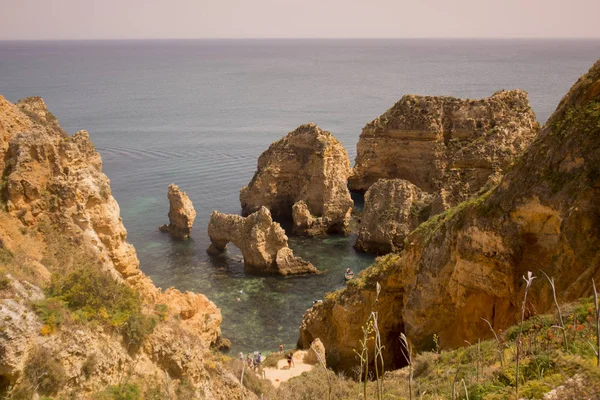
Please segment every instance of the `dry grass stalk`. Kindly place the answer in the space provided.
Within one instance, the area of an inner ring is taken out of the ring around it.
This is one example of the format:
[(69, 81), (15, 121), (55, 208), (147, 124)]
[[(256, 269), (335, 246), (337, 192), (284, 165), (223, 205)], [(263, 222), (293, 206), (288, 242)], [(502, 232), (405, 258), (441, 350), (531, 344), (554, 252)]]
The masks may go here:
[(408, 380), (409, 392), (409, 400), (412, 400), (412, 383), (413, 373), (412, 352), (412, 348), (409, 343), (405, 334), (401, 332), (400, 336), (400, 340), (404, 348), (400, 350), (402, 350), (403, 355), (407, 362), (409, 370)]
[(527, 278), (523, 277), (526, 283), (526, 285), (522, 307), (522, 312), (519, 333), (517, 340), (516, 346), (516, 375), (515, 384), (516, 396), (518, 399), (519, 381), (519, 360), (522, 341), (522, 334), (527, 295), (533, 281), (536, 277), (532, 273), (531, 271), (527, 271)]
[(597, 340), (597, 349), (596, 353), (597, 357), (596, 356), (597, 366), (599, 366), (600, 364), (600, 324), (599, 326), (600, 320), (600, 309), (598, 303), (598, 295), (594, 279), (592, 278), (593, 287), (594, 295), (595, 317), (596, 332)]
[(332, 387), (331, 378), (329, 372), (329, 371), (326, 366), (325, 360), (323, 360), (318, 351), (313, 347), (312, 343), (311, 342), (310, 347), (312, 349), (316, 356), (319, 362), (324, 369), (326, 373), (328, 384), (328, 400), (331, 400), (332, 392)]
[(556, 306), (559, 318), (560, 326), (562, 330), (564, 345), (565, 345), (565, 349), (568, 353), (569, 349), (567, 337), (566, 330), (564, 324), (562, 315), (557, 299), (555, 286), (555, 282), (553, 277), (549, 277), (543, 270), (541, 271), (547, 279), (551, 286), (553, 293), (553, 297), (555, 305)]
[(498, 350), (501, 366), (502, 367), (504, 367), (504, 363), (503, 348), (502, 343), (499, 338), (492, 326), (490, 322), (486, 319), (481, 317), (480, 318), (488, 324), (489, 328), (494, 335), (498, 345)]
[[(377, 323), (377, 315), (374, 311), (375, 306), (378, 302), (378, 298), (381, 290), (381, 286), (377, 281), (376, 286), (376, 294), (375, 299), (371, 306), (371, 310), (365, 324), (362, 328), (363, 332), (363, 339), (358, 342), (361, 344), (361, 351), (360, 355), (355, 349), (354, 352), (358, 355), (360, 362), (360, 366), (361, 376), (364, 369), (364, 376), (359, 377), (359, 395), (360, 397), (361, 378), (363, 385), (363, 399), (367, 400), (367, 384), (369, 376), (369, 359), (368, 342), (371, 340), (375, 340), (375, 359), (376, 377), (378, 385), (378, 399), (382, 395), (383, 389), (382, 376), (380, 377), (378, 373), (377, 359), (381, 359), (381, 364), (383, 369), (383, 359), (381, 341), (378, 330)], [(381, 386), (381, 392), (379, 389)]]

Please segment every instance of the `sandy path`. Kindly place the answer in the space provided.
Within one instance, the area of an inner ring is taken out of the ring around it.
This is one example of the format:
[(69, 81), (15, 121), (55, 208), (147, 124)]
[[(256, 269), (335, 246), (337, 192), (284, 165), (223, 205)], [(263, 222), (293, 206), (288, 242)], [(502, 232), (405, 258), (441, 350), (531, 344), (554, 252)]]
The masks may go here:
[(281, 383), (286, 381), (293, 377), (299, 376), (304, 372), (310, 371), (315, 366), (308, 364), (304, 364), (303, 359), (306, 351), (296, 351), (293, 356), (294, 362), (291, 368), (288, 368), (287, 359), (278, 360), (277, 368), (264, 368), (265, 375), (266, 379), (270, 380), (275, 388), (278, 388)]

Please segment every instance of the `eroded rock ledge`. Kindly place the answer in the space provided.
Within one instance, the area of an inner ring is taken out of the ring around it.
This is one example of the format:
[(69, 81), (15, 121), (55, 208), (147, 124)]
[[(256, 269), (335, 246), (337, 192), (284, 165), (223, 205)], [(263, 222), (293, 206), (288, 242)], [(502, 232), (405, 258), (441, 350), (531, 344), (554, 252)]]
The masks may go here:
[(600, 60), (570, 90), (529, 148), (496, 187), (433, 218), (421, 225), (406, 238), (407, 247), (400, 253), (378, 258), (375, 265), (365, 270), (343, 290), (326, 296), (324, 302), (305, 314), (300, 331), (299, 347), (306, 349), (314, 338), (320, 338), (327, 349), (335, 348), (337, 352), (327, 364), (350, 371), (357, 361), (353, 350), (362, 338), (361, 326), (367, 318), (375, 297), (376, 282), (382, 287), (376, 309), (384, 348), (384, 357), (391, 367), (403, 365), (398, 337), (403, 331), (417, 350), (430, 350), (433, 346), (433, 334), (437, 335), (441, 347), (458, 347), (490, 336), (490, 330), (482, 318), (488, 319), (496, 330), (515, 324), (523, 298), (524, 284), (522, 277), (530, 270), (541, 279), (535, 279), (527, 298), (527, 314), (545, 312), (553, 307), (552, 289), (541, 276), (540, 268), (555, 278), (558, 301), (570, 301), (592, 294), (592, 279), (600, 281), (600, 119)]
[(185, 192), (181, 191), (179, 187), (174, 184), (170, 184), (168, 188), (168, 196), (170, 207), (168, 215), (170, 223), (163, 225), (158, 228), (163, 232), (169, 233), (172, 236), (179, 239), (188, 239), (191, 233), (193, 224), (196, 217), (196, 212), (190, 199)]
[(233, 243), (242, 252), (244, 259), (244, 268), (246, 272), (258, 274), (276, 274), (285, 275), (315, 273), (319, 272), (312, 264), (294, 256), (292, 251), (288, 246), (288, 239), (283, 229), (278, 223), (273, 221), (271, 214), (267, 208), (262, 207), (257, 211), (246, 217), (213, 211), (208, 228), (208, 233), (211, 243), (207, 253), (212, 254), (218, 254), (224, 251), (229, 242)]
[(300, 126), (280, 140), (274, 143), (259, 157), (257, 170), (249, 185), (241, 189), (240, 198), (243, 215), (249, 215), (264, 206), (270, 210), (276, 220), (293, 220), (293, 234), (314, 236), (330, 233), (347, 233), (353, 204), (346, 184), (351, 171), (349, 158), (346, 151), (330, 132), (321, 130), (317, 125), (311, 123)]
[(382, 115), (365, 126), (358, 141), (356, 163), (348, 185), (351, 190), (364, 192), (379, 179), (406, 179), (424, 191), (437, 196), (433, 212), (438, 213), (467, 199), (481, 188), (492, 174), (500, 172), (525, 150), (539, 130), (534, 113), (529, 105), (527, 93), (521, 90), (498, 91), (490, 97), (479, 100), (464, 100), (451, 97), (406, 95)]
[(401, 250), (404, 246), (404, 238), (421, 223), (428, 219), (431, 209), (432, 197), (408, 181), (400, 179), (381, 179), (371, 186), (365, 194), (364, 210), (360, 220), (360, 228), (355, 246), (358, 250), (379, 254), (383, 254)]

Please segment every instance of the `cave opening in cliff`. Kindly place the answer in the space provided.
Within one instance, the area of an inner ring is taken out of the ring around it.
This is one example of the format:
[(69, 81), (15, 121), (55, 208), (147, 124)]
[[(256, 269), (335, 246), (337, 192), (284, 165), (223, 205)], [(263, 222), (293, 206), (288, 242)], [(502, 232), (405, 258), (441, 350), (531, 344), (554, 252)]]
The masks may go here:
[(0, 395), (3, 395), (8, 391), (11, 386), (11, 381), (8, 376), (4, 375), (0, 375)]
[(386, 331), (383, 342), (385, 346), (384, 353), (386, 370), (393, 370), (405, 367), (408, 363), (404, 355), (406, 351), (400, 337), (404, 332), (404, 324), (399, 324)]

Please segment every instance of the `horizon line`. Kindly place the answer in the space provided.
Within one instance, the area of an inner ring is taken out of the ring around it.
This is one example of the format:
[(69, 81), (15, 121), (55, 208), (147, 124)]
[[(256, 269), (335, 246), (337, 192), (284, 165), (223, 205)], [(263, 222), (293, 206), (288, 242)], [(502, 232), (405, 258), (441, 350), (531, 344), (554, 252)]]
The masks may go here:
[(65, 42), (69, 41), (73, 42), (100, 41), (182, 41), (205, 40), (247, 40), (251, 41), (266, 40), (367, 40), (600, 40), (600, 36), (584, 37), (559, 36), (553, 37), (522, 36), (506, 37), (499, 36), (497, 37), (481, 37), (467, 36), (445, 37), (435, 37), (430, 37), (184, 37), (162, 38), (158, 37), (140, 38), (87, 38), (83, 39), (71, 38), (28, 38), (0, 39), (0, 42), (54, 42), (61, 41)]

